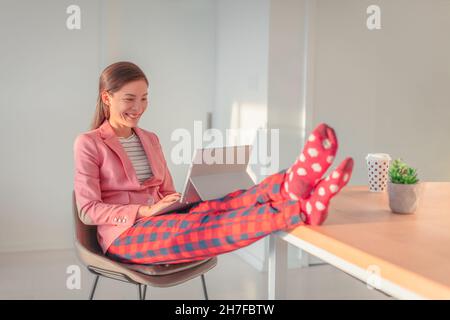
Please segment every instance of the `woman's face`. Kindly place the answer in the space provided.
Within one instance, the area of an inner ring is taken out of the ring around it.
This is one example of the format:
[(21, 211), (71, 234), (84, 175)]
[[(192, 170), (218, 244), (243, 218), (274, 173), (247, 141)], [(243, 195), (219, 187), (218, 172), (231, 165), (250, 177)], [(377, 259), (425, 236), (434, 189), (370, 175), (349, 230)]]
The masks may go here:
[(102, 93), (103, 102), (109, 106), (110, 117), (109, 118), (110, 123), (116, 127), (127, 127), (131, 128), (136, 127), (140, 118), (146, 109), (148, 102), (147, 98), (148, 94), (148, 88), (147, 83), (143, 80), (137, 80), (126, 84), (118, 91), (114, 92), (113, 94), (109, 94), (106, 92)]

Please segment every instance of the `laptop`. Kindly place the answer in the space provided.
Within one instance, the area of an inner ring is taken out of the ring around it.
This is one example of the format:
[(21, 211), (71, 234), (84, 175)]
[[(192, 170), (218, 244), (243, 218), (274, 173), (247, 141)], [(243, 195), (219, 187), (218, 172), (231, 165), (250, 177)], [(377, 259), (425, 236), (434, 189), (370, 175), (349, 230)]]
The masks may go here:
[(164, 208), (153, 215), (157, 215), (179, 211), (186, 211), (198, 202), (220, 198), (233, 191), (240, 189), (247, 189), (255, 185), (255, 180), (251, 171), (248, 165), (250, 158), (252, 146), (250, 145), (218, 147), (196, 149), (185, 180), (183, 191), (179, 200)]

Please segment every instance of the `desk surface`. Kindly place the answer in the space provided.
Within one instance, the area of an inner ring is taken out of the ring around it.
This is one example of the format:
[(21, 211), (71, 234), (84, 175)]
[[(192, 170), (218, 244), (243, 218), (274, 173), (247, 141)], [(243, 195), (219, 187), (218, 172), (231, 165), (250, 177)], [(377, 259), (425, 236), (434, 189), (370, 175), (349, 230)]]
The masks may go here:
[(433, 299), (450, 298), (450, 183), (444, 182), (425, 182), (421, 199), (416, 214), (394, 214), (389, 209), (387, 193), (375, 193), (369, 192), (367, 186), (347, 186), (331, 202), (327, 219), (321, 227), (301, 226), (289, 231), (290, 234), (319, 247), (347, 261), (365, 269), (377, 265), (383, 278), (425, 297)]

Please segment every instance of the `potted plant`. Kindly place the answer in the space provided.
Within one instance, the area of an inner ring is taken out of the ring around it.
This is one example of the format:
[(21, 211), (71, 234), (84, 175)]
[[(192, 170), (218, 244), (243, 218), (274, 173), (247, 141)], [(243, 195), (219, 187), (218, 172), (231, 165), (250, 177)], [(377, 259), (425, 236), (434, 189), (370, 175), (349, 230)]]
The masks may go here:
[(389, 204), (391, 211), (395, 213), (414, 213), (416, 210), (420, 195), (421, 185), (418, 178), (416, 169), (410, 167), (401, 159), (396, 159), (391, 164), (389, 168), (389, 177), (388, 186)]

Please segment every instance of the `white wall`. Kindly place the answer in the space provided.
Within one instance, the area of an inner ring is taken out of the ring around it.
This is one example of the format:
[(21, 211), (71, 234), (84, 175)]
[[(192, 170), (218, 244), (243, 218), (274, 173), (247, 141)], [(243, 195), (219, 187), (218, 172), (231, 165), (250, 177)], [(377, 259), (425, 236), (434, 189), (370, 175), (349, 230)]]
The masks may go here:
[(87, 111), (95, 105), (99, 63), (99, 28), (98, 21), (99, 9), (98, 4), (92, 1), (77, 1), (85, 13), (81, 30), (76, 32), (66, 30), (66, 1), (2, 1), (0, 5), (0, 37), (1, 41), (0, 58), (0, 117), (2, 121), (0, 128), (1, 161), (0, 170), (0, 251), (29, 250), (39, 248), (70, 247), (72, 242), (71, 192), (73, 183), (73, 139), (78, 132), (85, 130), (92, 113)]
[(226, 1), (216, 0), (217, 7), (216, 36), (216, 80), (215, 84), (216, 90), (214, 115), (213, 120), (213, 127), (223, 130), (231, 128), (254, 128), (254, 123), (241, 119), (232, 118), (233, 107), (238, 110), (238, 114), (242, 114), (242, 109), (248, 108), (253, 109), (253, 115), (262, 114), (264, 128), (267, 121), (267, 91), (269, 16), (269, 0), (230, 0)]
[[(268, 72), (268, 128), (279, 130), (279, 169), (287, 168), (294, 162), (303, 146), (307, 120), (306, 108), (308, 72), (308, 17), (309, 11), (308, 2), (304, 0), (272, 0), (270, 8), (270, 26)], [(302, 252), (289, 244), (288, 249), (288, 266), (296, 267), (302, 263)], [(269, 248), (266, 242), (266, 250)], [(266, 252), (266, 259), (269, 251)]]
[(305, 118), (303, 107), (305, 79), (305, 51), (306, 31), (305, 26), (306, 2), (302, 0), (275, 0), (271, 2), (270, 23), (270, 40), (269, 53), (268, 116), (269, 128), (280, 129), (280, 168), (286, 168), (292, 164), (298, 156), (302, 146)]
[[(314, 18), (315, 28), (313, 35), (315, 47), (313, 93), (313, 123), (328, 122), (336, 128), (340, 141), (339, 160), (348, 155), (354, 156), (356, 164), (351, 184), (366, 184), (365, 154), (373, 152), (386, 152), (396, 158), (401, 157), (412, 165), (417, 167), (421, 179), (429, 181), (442, 181), (450, 179), (450, 150), (448, 146), (450, 110), (450, 44), (448, 35), (450, 30), (450, 1), (400, 0), (392, 1), (318, 0)], [(381, 30), (369, 31), (366, 27), (366, 9), (371, 3), (381, 7)]]
[[(268, 70), (269, 20), (270, 0), (217, 0), (216, 25), (216, 59), (215, 104), (213, 114), (213, 127), (221, 130), (225, 138), (227, 129), (242, 129), (247, 130), (267, 127), (267, 92)], [(262, 239), (249, 246), (235, 252), (258, 269), (264, 269), (266, 240)], [(242, 137), (236, 141), (228, 140), (228, 145), (252, 143), (251, 139), (247, 140)], [(259, 182), (263, 177), (260, 173), (257, 166), (252, 166)]]
[[(73, 3), (69, 1), (1, 1), (0, 6), (0, 84), (1, 140), (2, 156), (0, 170), (0, 251), (30, 250), (72, 247), (71, 193), (73, 186), (73, 142), (76, 135), (88, 129), (94, 111), (100, 72), (107, 65), (120, 59), (135, 61), (147, 73), (150, 83), (149, 109), (139, 125), (159, 134), (165, 153), (170, 155), (170, 134), (175, 127), (186, 127), (191, 131), (193, 120), (204, 120), (206, 111), (213, 104), (215, 44), (214, 24), (215, 5), (208, 0), (176, 1), (87, 1), (76, 1), (81, 8), (81, 30), (73, 31), (66, 29), (66, 7)], [(168, 158), (169, 166), (174, 176), (176, 186), (180, 189), (185, 172), (181, 166), (173, 166)]]

